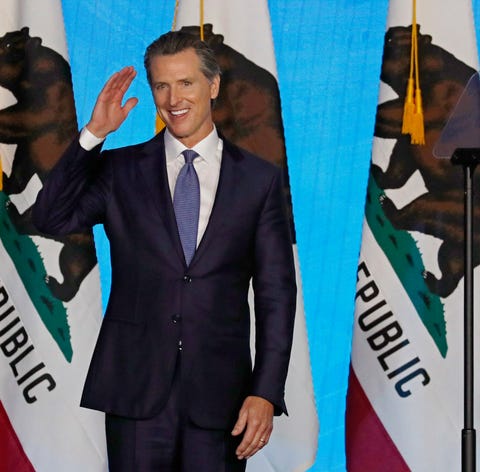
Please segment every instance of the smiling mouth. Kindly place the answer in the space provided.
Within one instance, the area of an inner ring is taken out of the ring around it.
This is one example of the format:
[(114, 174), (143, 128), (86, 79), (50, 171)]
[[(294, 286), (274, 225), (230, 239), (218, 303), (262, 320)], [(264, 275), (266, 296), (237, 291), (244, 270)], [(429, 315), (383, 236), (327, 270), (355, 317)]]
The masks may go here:
[(176, 116), (181, 116), (185, 115), (188, 111), (188, 109), (183, 109), (181, 110), (171, 110), (170, 113), (171, 115)]

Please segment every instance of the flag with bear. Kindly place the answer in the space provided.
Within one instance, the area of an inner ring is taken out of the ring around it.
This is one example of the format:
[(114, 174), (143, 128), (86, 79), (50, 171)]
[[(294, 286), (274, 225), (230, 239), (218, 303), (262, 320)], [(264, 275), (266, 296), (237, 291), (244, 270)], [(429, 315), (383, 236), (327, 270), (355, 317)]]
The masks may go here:
[[(174, 29), (183, 29), (200, 35), (214, 51), (222, 71), (220, 93), (214, 108), (214, 120), (218, 129), (231, 141), (263, 158), (283, 167), (285, 171), (285, 194), (291, 203), (288, 182), (288, 169), (275, 57), (267, 0), (230, 1), (216, 0), (181, 0), (178, 4), (175, 19)], [(298, 297), (294, 339), (286, 389), (286, 403), (290, 415), (275, 418), (273, 431), (268, 446), (248, 461), (247, 470), (264, 472), (305, 471), (314, 463), (318, 436), (318, 423), (313, 393), (313, 388), (298, 258), (294, 244), (297, 272)], [(293, 242), (295, 235), (292, 215), (291, 225)]]
[(99, 276), (92, 233), (77, 234), (52, 240), (37, 232), (31, 221), (31, 208), (46, 176), (78, 130), (60, 0), (4, 0), (0, 7), (0, 153), (1, 171), (0, 202), (0, 471), (106, 471), (106, 462), (103, 414), (79, 408), (79, 403), (84, 379), (101, 321), (101, 302)]
[[(399, 471), (451, 471), (460, 469), (463, 396), (463, 353), (464, 193), (462, 169), (434, 156), (435, 145), (467, 83), (478, 68), (477, 51), (471, 4), (470, 0), (427, 0), (420, 2), (400, 0), (390, 0), (380, 79), (379, 103), (377, 109), (372, 157), (366, 200), (362, 244), (358, 268), (353, 341), (347, 405), (346, 426), (347, 467), (350, 472), (394, 470)], [(475, 242), (479, 238), (478, 221)]]

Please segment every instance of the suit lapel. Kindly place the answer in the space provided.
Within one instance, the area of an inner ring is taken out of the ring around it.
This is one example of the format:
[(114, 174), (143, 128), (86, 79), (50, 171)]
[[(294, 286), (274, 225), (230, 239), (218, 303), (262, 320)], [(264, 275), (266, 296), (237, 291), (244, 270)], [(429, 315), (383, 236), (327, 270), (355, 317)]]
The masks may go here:
[(161, 132), (154, 138), (145, 144), (142, 155), (137, 160), (144, 185), (145, 193), (152, 202), (160, 217), (178, 256), (184, 261), (184, 257), (178, 232), (172, 200), (170, 192), (166, 167), (166, 160), (164, 142), (164, 132)]
[(195, 264), (197, 260), (201, 258), (204, 253), (208, 251), (209, 246), (214, 237), (214, 234), (223, 226), (225, 221), (232, 217), (231, 211), (234, 205), (234, 197), (238, 188), (237, 182), (238, 180), (238, 169), (237, 162), (243, 158), (238, 150), (232, 146), (222, 137), (224, 145), (218, 185), (214, 203), (207, 227), (193, 258), (191, 262), (190, 267)]

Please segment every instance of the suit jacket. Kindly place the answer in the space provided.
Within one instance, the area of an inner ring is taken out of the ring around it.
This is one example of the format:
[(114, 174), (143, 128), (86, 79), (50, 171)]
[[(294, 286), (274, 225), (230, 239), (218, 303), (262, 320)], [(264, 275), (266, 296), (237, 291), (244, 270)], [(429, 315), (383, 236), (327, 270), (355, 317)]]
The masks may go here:
[[(167, 178), (163, 132), (149, 142), (102, 152), (99, 146), (91, 151), (83, 150), (76, 139), (52, 171), (37, 199), (33, 214), (35, 225), (43, 232), (49, 234), (65, 234), (85, 229), (102, 222), (110, 242), (112, 273), (111, 293), (83, 391), (82, 406), (132, 418), (147, 418), (159, 413), (167, 400), (176, 365), (179, 340), (183, 341), (181, 375), (190, 418), (201, 427), (226, 429), (232, 427), (245, 396), (256, 395), (266, 398), (276, 406), (276, 415), (285, 410), (284, 389), (291, 347), (296, 295), (295, 277), (291, 243), (283, 196), (282, 170), (225, 141), (216, 198), (207, 228), (190, 265), (186, 266), (179, 237)], [(256, 351), (253, 369), (249, 344), (250, 320), (248, 293), (251, 279), (255, 298)]]

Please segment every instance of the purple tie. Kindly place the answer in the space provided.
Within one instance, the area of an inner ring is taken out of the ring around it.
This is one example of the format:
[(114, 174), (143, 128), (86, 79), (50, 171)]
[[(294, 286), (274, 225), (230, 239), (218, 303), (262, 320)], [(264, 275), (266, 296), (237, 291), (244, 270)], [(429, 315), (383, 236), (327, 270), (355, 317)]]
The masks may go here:
[(198, 177), (193, 164), (193, 160), (199, 156), (194, 150), (184, 150), (183, 155), (185, 160), (185, 164), (181, 169), (176, 182), (174, 193), (173, 203), (180, 237), (187, 266), (190, 264), (196, 249), (198, 226), (200, 202), (200, 190)]

